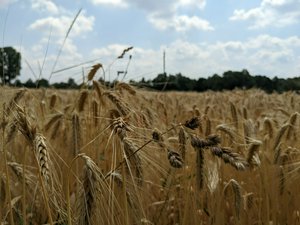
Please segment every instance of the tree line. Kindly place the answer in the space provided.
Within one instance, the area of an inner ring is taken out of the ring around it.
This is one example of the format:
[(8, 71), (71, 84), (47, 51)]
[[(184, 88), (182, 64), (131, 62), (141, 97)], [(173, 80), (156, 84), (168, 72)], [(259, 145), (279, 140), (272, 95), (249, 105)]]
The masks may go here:
[[(192, 91), (201, 92), (209, 90), (216, 91), (239, 89), (247, 89), (256, 88), (261, 89), (269, 93), (273, 92), (296, 91), (300, 91), (300, 77), (289, 78), (285, 79), (276, 77), (272, 78), (262, 75), (251, 75), (245, 68), (241, 71), (226, 71), (221, 75), (215, 74), (207, 78), (201, 77), (197, 79), (192, 79), (183, 75), (180, 73), (174, 75), (163, 73), (159, 74), (153, 79), (146, 80), (144, 77), (139, 81), (130, 80), (130, 84), (140, 87), (145, 87), (151, 89), (163, 91)], [(11, 47), (0, 48), (0, 75), (1, 83), (7, 85), (19, 87), (36, 88), (43, 87), (47, 88), (52, 87), (60, 89), (79, 89), (83, 84), (78, 84), (71, 78), (66, 82), (59, 82), (51, 84), (45, 79), (41, 79), (34, 81), (30, 79), (25, 82), (22, 82), (16, 78), (20, 75), (21, 65), (21, 54)], [(98, 80), (107, 86), (113, 86), (118, 81), (106, 82), (103, 79)]]
[[(248, 71), (245, 69), (241, 71), (226, 71), (221, 75), (215, 74), (207, 78), (192, 79), (179, 73), (175, 75), (162, 73), (157, 75), (154, 79), (147, 80), (143, 78), (139, 81), (130, 80), (130, 84), (139, 87), (144, 87), (150, 89), (161, 91), (189, 91), (202, 92), (210, 90), (215, 91), (220, 91), (238, 89), (250, 89), (255, 88), (263, 90), (268, 93), (276, 92), (281, 93), (287, 91), (300, 91), (300, 77), (290, 78), (285, 79), (276, 77), (272, 78), (272, 79), (266, 76), (258, 75), (250, 75)], [(23, 83), (17, 80), (10, 85), (18, 87), (36, 88), (43, 87), (47, 88), (52, 87), (59, 89), (77, 89), (81, 88), (82, 84), (78, 84), (70, 77), (67, 82), (59, 82), (51, 84), (45, 79), (34, 81), (30, 79)], [(113, 87), (117, 80), (110, 82), (106, 82), (102, 79), (98, 79), (102, 84)]]
[(143, 78), (141, 81), (137, 82), (132, 81), (135, 85), (148, 87), (157, 90), (161, 90), (192, 91), (201, 92), (209, 90), (216, 91), (230, 90), (237, 89), (248, 89), (255, 88), (263, 90), (268, 93), (276, 92), (280, 93), (286, 91), (300, 91), (300, 77), (289, 78), (285, 79), (276, 77), (272, 78), (272, 79), (266, 76), (260, 75), (251, 75), (245, 68), (241, 71), (226, 71), (221, 75), (215, 74), (207, 78), (192, 79), (188, 77), (184, 76), (180, 73), (173, 75), (168, 75), (164, 73), (158, 75), (152, 80), (147, 80), (147, 81)]

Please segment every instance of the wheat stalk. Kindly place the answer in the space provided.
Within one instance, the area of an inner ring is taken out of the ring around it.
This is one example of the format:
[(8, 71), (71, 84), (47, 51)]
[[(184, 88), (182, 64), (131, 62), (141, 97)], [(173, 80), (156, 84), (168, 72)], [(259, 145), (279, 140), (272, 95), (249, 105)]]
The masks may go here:
[(73, 156), (75, 157), (79, 152), (79, 151), (81, 144), (81, 128), (78, 114), (75, 111), (72, 116), (72, 134)]
[(179, 145), (179, 151), (183, 160), (184, 161), (185, 161), (186, 149), (186, 138), (187, 138), (183, 127), (180, 127), (178, 135)]

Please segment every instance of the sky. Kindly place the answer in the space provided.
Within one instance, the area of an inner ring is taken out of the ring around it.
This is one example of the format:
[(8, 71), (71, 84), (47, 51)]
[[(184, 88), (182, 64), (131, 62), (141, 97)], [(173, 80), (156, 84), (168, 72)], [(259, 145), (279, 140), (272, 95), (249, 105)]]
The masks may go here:
[[(53, 82), (67, 81), (69, 77), (80, 83), (87, 74), (93, 65), (100, 62), (103, 66), (103, 70), (97, 71), (96, 78), (131, 80), (152, 79), (164, 71), (163, 66), (163, 55), (165, 51), (165, 71), (169, 74), (181, 73), (185, 76), (195, 79), (202, 77), (206, 78), (216, 73), (220, 75), (229, 70), (240, 71), (245, 68), (253, 75), (261, 75), (284, 78), (300, 76), (300, 0), (166, 0), (0, 0), (0, 46), (12, 46), (22, 54), (22, 67), (20, 80), (25, 81), (29, 79), (45, 78)], [(124, 49), (133, 46), (121, 59), (118, 59)], [(126, 76), (117, 72), (127, 70)]]

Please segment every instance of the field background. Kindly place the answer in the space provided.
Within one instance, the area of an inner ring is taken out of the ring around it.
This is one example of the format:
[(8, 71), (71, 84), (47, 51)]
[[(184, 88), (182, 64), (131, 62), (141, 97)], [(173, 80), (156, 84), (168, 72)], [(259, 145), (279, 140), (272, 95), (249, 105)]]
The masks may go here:
[(0, 224), (198, 224), (300, 224), (299, 165), (299, 123), (300, 97), (294, 92), (286, 92), (282, 94), (267, 94), (259, 90), (238, 90), (222, 92), (155, 92), (135, 88), (124, 83), (118, 83), (112, 88), (108, 88), (95, 81), (90, 85), (78, 90), (33, 89), (17, 89), (1, 87), (0, 92), (1, 114), (0, 189)]

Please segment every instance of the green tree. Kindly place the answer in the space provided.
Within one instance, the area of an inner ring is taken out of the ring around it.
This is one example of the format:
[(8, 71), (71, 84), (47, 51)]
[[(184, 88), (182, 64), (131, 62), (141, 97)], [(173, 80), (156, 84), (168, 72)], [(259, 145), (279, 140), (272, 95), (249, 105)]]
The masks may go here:
[(21, 54), (14, 49), (13, 47), (3, 47), (5, 48), (0, 48), (0, 77), (3, 85), (4, 84), (10, 84), (11, 80), (15, 79), (19, 74), (20, 76), (21, 64)]

